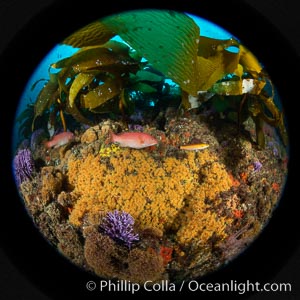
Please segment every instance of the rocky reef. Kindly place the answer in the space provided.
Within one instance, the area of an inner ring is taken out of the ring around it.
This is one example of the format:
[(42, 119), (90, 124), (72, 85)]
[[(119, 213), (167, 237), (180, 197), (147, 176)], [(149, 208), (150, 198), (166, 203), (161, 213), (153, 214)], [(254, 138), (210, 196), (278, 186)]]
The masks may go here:
[[(34, 168), (19, 185), (19, 190), (29, 214), (46, 239), (74, 264), (101, 277), (125, 279), (134, 282), (169, 280), (175, 282), (184, 279), (192, 279), (214, 271), (243, 251), (257, 236), (268, 222), (280, 198), (287, 172), (287, 152), (280, 146), (275, 130), (267, 125), (263, 128), (267, 141), (265, 149), (257, 149), (255, 142), (255, 125), (249, 121), (239, 132), (236, 123), (221, 119), (218, 114), (205, 115), (188, 110), (181, 118), (171, 113), (165, 116), (166, 121), (163, 130), (150, 125), (137, 128), (151, 134), (158, 141), (157, 145), (141, 149), (123, 148), (109, 141), (109, 131), (122, 132), (128, 130), (124, 123), (107, 119), (94, 126), (75, 131), (73, 139), (61, 147), (47, 149), (41, 141), (30, 150), (34, 159)], [(180, 149), (181, 145), (203, 143), (210, 145), (207, 149), (190, 151)]]

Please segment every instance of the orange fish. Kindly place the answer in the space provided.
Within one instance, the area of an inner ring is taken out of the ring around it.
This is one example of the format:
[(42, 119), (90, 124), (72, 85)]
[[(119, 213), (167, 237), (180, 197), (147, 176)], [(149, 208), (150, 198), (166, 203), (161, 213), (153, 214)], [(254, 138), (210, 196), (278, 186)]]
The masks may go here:
[(195, 144), (181, 145), (180, 148), (182, 150), (186, 150), (193, 151), (202, 150), (207, 148), (210, 146), (207, 144), (201, 143), (199, 144)]
[(156, 145), (158, 142), (154, 137), (149, 134), (141, 132), (125, 132), (120, 134), (116, 134), (111, 131), (110, 132), (110, 142), (115, 143), (116, 143), (121, 147), (127, 147), (136, 149), (140, 149), (151, 146)]
[(57, 148), (64, 145), (68, 143), (74, 139), (74, 134), (71, 132), (63, 132), (53, 136), (53, 138), (51, 140), (44, 143), (45, 147), (49, 149), (50, 148), (55, 147), (53, 148)]

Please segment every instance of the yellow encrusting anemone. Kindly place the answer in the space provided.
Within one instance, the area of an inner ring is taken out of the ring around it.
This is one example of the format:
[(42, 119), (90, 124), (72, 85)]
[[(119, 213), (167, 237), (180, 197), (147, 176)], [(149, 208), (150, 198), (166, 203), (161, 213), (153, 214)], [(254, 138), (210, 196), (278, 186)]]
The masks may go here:
[(74, 188), (72, 193), (77, 199), (69, 218), (70, 224), (81, 227), (85, 218), (96, 219), (97, 215), (114, 210), (125, 211), (133, 216), (136, 225), (141, 229), (151, 228), (163, 232), (171, 229), (176, 231), (176, 240), (183, 245), (189, 243), (195, 238), (207, 241), (214, 233), (221, 238), (225, 237), (225, 226), (230, 220), (223, 217), (218, 217), (216, 213), (209, 210), (210, 205), (205, 203), (207, 199), (217, 204), (219, 193), (228, 190), (231, 186), (231, 180), (224, 166), (207, 150), (200, 152), (188, 152), (183, 158), (169, 157), (158, 159), (153, 157), (150, 151), (143, 151), (127, 148), (123, 148), (116, 152), (112, 152), (110, 157), (103, 158), (89, 154), (84, 159), (77, 159), (71, 155), (68, 164), (68, 181)]

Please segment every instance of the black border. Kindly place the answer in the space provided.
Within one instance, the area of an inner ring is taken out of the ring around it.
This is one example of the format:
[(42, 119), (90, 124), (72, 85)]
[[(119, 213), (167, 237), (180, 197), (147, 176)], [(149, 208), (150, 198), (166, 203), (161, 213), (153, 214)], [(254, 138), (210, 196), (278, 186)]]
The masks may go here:
[[(284, 108), (288, 119), (291, 142), (291, 161), (289, 165), (289, 175), (283, 198), (270, 223), (253, 245), (242, 255), (228, 266), (202, 280), (216, 282), (226, 279), (268, 282), (275, 278), (278, 273), (299, 250), (298, 218), (296, 190), (293, 179), (297, 174), (298, 159), (296, 151), (296, 120), (292, 113), (297, 95), (298, 78), (292, 74), (294, 70), (299, 70), (299, 57), (287, 40), (272, 24), (252, 7), (241, 1), (225, 1), (219, 2), (186, 0), (176, 4), (144, 0), (139, 3), (115, 0), (111, 3), (102, 4), (92, 1), (85, 1), (80, 5), (70, 1), (47, 2), (45, 9), (33, 14), (24, 27), (18, 30), (1, 55), (0, 62), (2, 73), (2, 100), (4, 104), (0, 111), (1, 115), (0, 121), (2, 130), (0, 151), (1, 163), (1, 188), (2, 194), (0, 245), (9, 260), (26, 279), (51, 299), (101, 297), (100, 292), (88, 292), (83, 284), (94, 277), (69, 264), (66, 260), (53, 250), (37, 231), (27, 215), (15, 189), (13, 179), (10, 173), (11, 153), (11, 131), (17, 102), (27, 81), (35, 67), (52, 48), (55, 44), (77, 29), (100, 17), (120, 11), (141, 8), (162, 8), (182, 10), (204, 17), (222, 26), (242, 40), (251, 51), (264, 63), (283, 99), (287, 99)], [(0, 288), (7, 288), (6, 292), (18, 288), (15, 282), (11, 282), (11, 286), (2, 287), (0, 281)], [(205, 294), (205, 299), (218, 295)], [(202, 294), (187, 293), (191, 296), (202, 296)], [(24, 295), (24, 299), (30, 299), (29, 295)], [(294, 272), (293, 265), (288, 267)], [(26, 1), (28, 7), (31, 1)], [(299, 281), (294, 283), (299, 285)], [(297, 296), (300, 297), (299, 290)]]

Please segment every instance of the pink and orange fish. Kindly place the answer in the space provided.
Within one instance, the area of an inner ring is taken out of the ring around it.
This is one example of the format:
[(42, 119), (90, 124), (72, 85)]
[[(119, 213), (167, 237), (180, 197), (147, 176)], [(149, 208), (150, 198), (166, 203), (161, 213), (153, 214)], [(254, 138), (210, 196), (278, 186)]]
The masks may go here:
[(66, 144), (73, 140), (75, 136), (74, 137), (74, 133), (70, 132), (63, 132), (53, 136), (53, 137), (50, 141), (46, 141), (44, 144), (47, 149), (52, 148), (52, 147), (57, 148)]
[(137, 149), (141, 149), (143, 148), (152, 146), (157, 144), (158, 142), (154, 137), (149, 134), (141, 132), (126, 132), (118, 134), (116, 134), (111, 131), (110, 132), (110, 138), (109, 142), (116, 143), (121, 147), (127, 147)]

